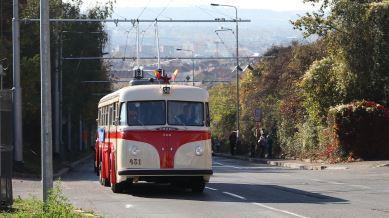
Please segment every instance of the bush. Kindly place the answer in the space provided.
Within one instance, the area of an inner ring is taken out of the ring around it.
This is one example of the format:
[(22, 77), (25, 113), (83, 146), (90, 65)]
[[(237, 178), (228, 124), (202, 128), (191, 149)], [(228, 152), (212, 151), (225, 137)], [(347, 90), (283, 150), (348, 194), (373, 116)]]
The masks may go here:
[(0, 217), (39, 217), (43, 218), (60, 217), (68, 217), (70, 218), (93, 216), (93, 214), (88, 214), (74, 208), (68, 201), (66, 197), (62, 194), (59, 182), (50, 192), (46, 206), (42, 201), (35, 198), (29, 199), (23, 199), (19, 198), (15, 199), (12, 210), (2, 212)]
[(349, 104), (341, 105), (330, 109), (328, 117), (328, 128), (326, 133), (328, 137), (328, 141), (326, 145), (325, 156), (333, 161), (352, 160), (356, 158), (369, 159), (385, 159), (389, 158), (389, 110), (383, 106), (370, 101), (358, 101)]

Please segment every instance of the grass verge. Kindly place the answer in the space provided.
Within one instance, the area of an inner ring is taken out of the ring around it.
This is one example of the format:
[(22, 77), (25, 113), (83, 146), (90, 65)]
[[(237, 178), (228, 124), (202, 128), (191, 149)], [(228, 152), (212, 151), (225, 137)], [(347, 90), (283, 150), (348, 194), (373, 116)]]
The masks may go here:
[(68, 200), (63, 194), (60, 187), (60, 183), (58, 181), (54, 188), (50, 192), (46, 206), (41, 200), (39, 200), (34, 197), (30, 199), (22, 199), (19, 197), (15, 199), (12, 207), (6, 210), (0, 211), (0, 217), (15, 217), (19, 218), (30, 217), (49, 218), (56, 217), (76, 218), (81, 217), (98, 217), (92, 213), (94, 212), (87, 212), (76, 208), (70, 204)]

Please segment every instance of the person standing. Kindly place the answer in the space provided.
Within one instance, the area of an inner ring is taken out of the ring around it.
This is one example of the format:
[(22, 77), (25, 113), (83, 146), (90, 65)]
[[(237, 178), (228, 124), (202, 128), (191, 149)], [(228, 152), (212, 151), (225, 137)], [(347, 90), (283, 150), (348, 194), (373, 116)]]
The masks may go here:
[(236, 139), (236, 133), (234, 131), (230, 134), (229, 139), (230, 147), (230, 151), (231, 155), (234, 155), (235, 151), (237, 137)]
[(263, 158), (265, 157), (268, 145), (267, 144), (267, 139), (264, 133), (262, 132), (260, 137), (258, 141), (258, 144), (260, 148), (260, 157)]
[(266, 138), (267, 140), (267, 144), (268, 156), (266, 157), (271, 158), (272, 158), (272, 150), (273, 140), (271, 134), (269, 133)]

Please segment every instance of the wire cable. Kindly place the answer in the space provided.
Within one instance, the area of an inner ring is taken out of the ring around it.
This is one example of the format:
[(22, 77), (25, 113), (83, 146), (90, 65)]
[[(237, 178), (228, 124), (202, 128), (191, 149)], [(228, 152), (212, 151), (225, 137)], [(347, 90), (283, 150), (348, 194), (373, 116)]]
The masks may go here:
[(138, 16), (137, 19), (138, 19), (142, 16), (144, 12), (148, 7), (151, 1), (151, 0), (148, 1), (148, 2), (141, 12)]

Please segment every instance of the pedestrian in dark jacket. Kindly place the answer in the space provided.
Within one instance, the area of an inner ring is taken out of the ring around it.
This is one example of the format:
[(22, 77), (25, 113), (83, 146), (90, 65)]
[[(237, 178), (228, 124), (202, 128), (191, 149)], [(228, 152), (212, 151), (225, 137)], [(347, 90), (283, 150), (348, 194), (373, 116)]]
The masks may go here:
[(237, 137), (235, 132), (232, 132), (229, 137), (230, 149), (231, 155), (234, 155), (235, 151)]
[(268, 158), (272, 158), (272, 150), (273, 140), (271, 134), (268, 134), (266, 138), (267, 139), (267, 143), (268, 149), (267, 147), (268, 153)]
[(261, 158), (265, 157), (266, 151), (267, 153), (267, 148), (268, 146), (266, 137), (264, 133), (262, 133), (258, 141), (258, 144), (260, 148), (260, 156)]

